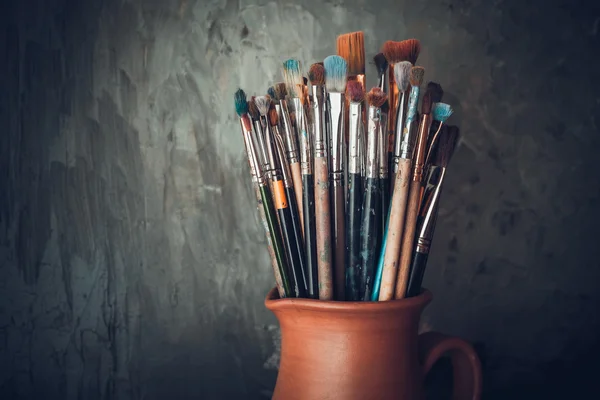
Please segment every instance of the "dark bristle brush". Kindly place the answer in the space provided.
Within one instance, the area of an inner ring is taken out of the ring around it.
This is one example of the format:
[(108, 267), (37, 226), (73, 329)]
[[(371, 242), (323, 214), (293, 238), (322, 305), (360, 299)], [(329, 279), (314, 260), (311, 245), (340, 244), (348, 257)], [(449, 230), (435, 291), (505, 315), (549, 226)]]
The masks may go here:
[(367, 153), (365, 175), (365, 186), (361, 219), (360, 244), (360, 252), (362, 275), (359, 288), (360, 292), (360, 300), (366, 301), (370, 300), (376, 260), (378, 255), (377, 248), (377, 240), (379, 233), (380, 215), (381, 211), (379, 169), (378, 146), (380, 127), (381, 106), (385, 103), (387, 96), (381, 89), (375, 87), (366, 95), (369, 106), (368, 112), (367, 143)]
[(347, 86), (347, 95), (349, 99), (349, 135), (348, 158), (348, 173), (347, 184), (348, 192), (346, 210), (346, 301), (360, 301), (359, 283), (361, 274), (360, 245), (360, 230), (363, 194), (362, 161), (360, 157), (364, 152), (362, 148), (362, 139), (364, 127), (362, 116), (362, 105), (365, 95), (362, 85), (357, 81), (350, 81)]
[(441, 193), (444, 180), (448, 164), (454, 152), (459, 136), (459, 129), (454, 126), (445, 126), (440, 133), (434, 159), (431, 166), (427, 183), (419, 216), (416, 245), (413, 253), (410, 273), (407, 291), (407, 297), (412, 297), (420, 294), (422, 283), (436, 223)]

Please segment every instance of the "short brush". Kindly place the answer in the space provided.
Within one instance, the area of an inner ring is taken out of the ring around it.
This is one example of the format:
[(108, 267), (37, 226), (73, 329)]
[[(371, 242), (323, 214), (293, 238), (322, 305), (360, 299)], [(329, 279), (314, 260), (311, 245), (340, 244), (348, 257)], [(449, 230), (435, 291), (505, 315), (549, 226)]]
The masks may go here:
[(442, 127), (446, 121), (454, 112), (451, 106), (445, 103), (441, 103), (437, 102), (439, 103), (434, 103), (433, 110), (433, 120), (439, 122), (439, 127), (430, 140), (428, 140), (428, 150), (426, 158), (425, 165), (428, 165), (431, 161), (431, 156), (433, 152), (437, 142)]

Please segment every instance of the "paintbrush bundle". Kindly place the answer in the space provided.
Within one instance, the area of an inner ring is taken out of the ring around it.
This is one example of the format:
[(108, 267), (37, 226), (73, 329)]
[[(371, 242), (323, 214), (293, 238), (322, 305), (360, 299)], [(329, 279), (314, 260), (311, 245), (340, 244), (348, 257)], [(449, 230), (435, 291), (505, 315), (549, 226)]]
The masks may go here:
[(451, 106), (442, 102), (444, 91), (439, 83), (429, 82), (422, 91), (425, 68), (415, 65), (421, 49), (419, 40), (387, 41), (373, 58), (377, 71), (377, 87), (366, 90), (364, 32), (354, 32), (338, 36), (337, 52), (305, 70), (299, 60), (289, 59), (282, 64), (283, 81), (265, 89), (266, 94), (249, 97), (240, 89), (235, 93), (234, 99), (260, 215), (265, 231), (279, 297), (304, 297), (323, 300), (354, 301), (383, 301), (419, 295), (436, 223), (442, 189), (450, 159), (458, 143), (459, 128), (445, 124), (453, 112)]

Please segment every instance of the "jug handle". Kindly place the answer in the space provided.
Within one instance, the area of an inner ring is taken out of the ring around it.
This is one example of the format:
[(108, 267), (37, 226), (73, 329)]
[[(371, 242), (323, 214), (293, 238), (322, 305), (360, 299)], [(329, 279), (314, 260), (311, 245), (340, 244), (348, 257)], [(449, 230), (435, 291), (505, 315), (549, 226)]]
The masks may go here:
[(427, 332), (419, 335), (419, 355), (425, 376), (440, 358), (446, 354), (450, 356), (453, 368), (453, 400), (480, 400), (482, 388), (482, 377), (480, 361), (475, 351), (471, 345), (462, 339), (456, 337), (452, 337), (436, 332)]

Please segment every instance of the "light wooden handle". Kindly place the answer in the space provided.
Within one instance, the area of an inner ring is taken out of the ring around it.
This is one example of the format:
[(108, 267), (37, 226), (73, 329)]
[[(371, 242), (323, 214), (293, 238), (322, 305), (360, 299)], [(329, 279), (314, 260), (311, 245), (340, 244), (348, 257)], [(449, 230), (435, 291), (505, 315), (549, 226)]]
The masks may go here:
[(405, 297), (413, 251), (414, 240), (416, 228), (416, 224), (419, 210), (419, 203), (421, 191), (421, 183), (417, 181), (412, 181), (410, 185), (410, 191), (406, 214), (406, 221), (404, 225), (404, 230), (402, 238), (402, 244), (399, 265), (399, 270), (396, 281), (395, 296), (396, 299), (401, 299)]
[(384, 264), (379, 297), (379, 301), (385, 301), (393, 299), (397, 279), (398, 265), (402, 236), (404, 228), (404, 223), (409, 187), (411, 167), (411, 159), (399, 159), (399, 168), (395, 178), (393, 195), (391, 204), (386, 246), (384, 257)]
[(329, 177), (326, 157), (317, 157), (314, 162), (315, 170), (315, 201), (317, 256), (318, 274), (319, 299), (324, 300), (333, 300), (333, 282), (331, 236), (331, 217), (330, 208)]
[(298, 207), (299, 217), (302, 229), (302, 234), (304, 234), (304, 227), (303, 204), (302, 206), (303, 196), (302, 179), (301, 172), (300, 163), (294, 163), (290, 165), (295, 193), (295, 195)]

